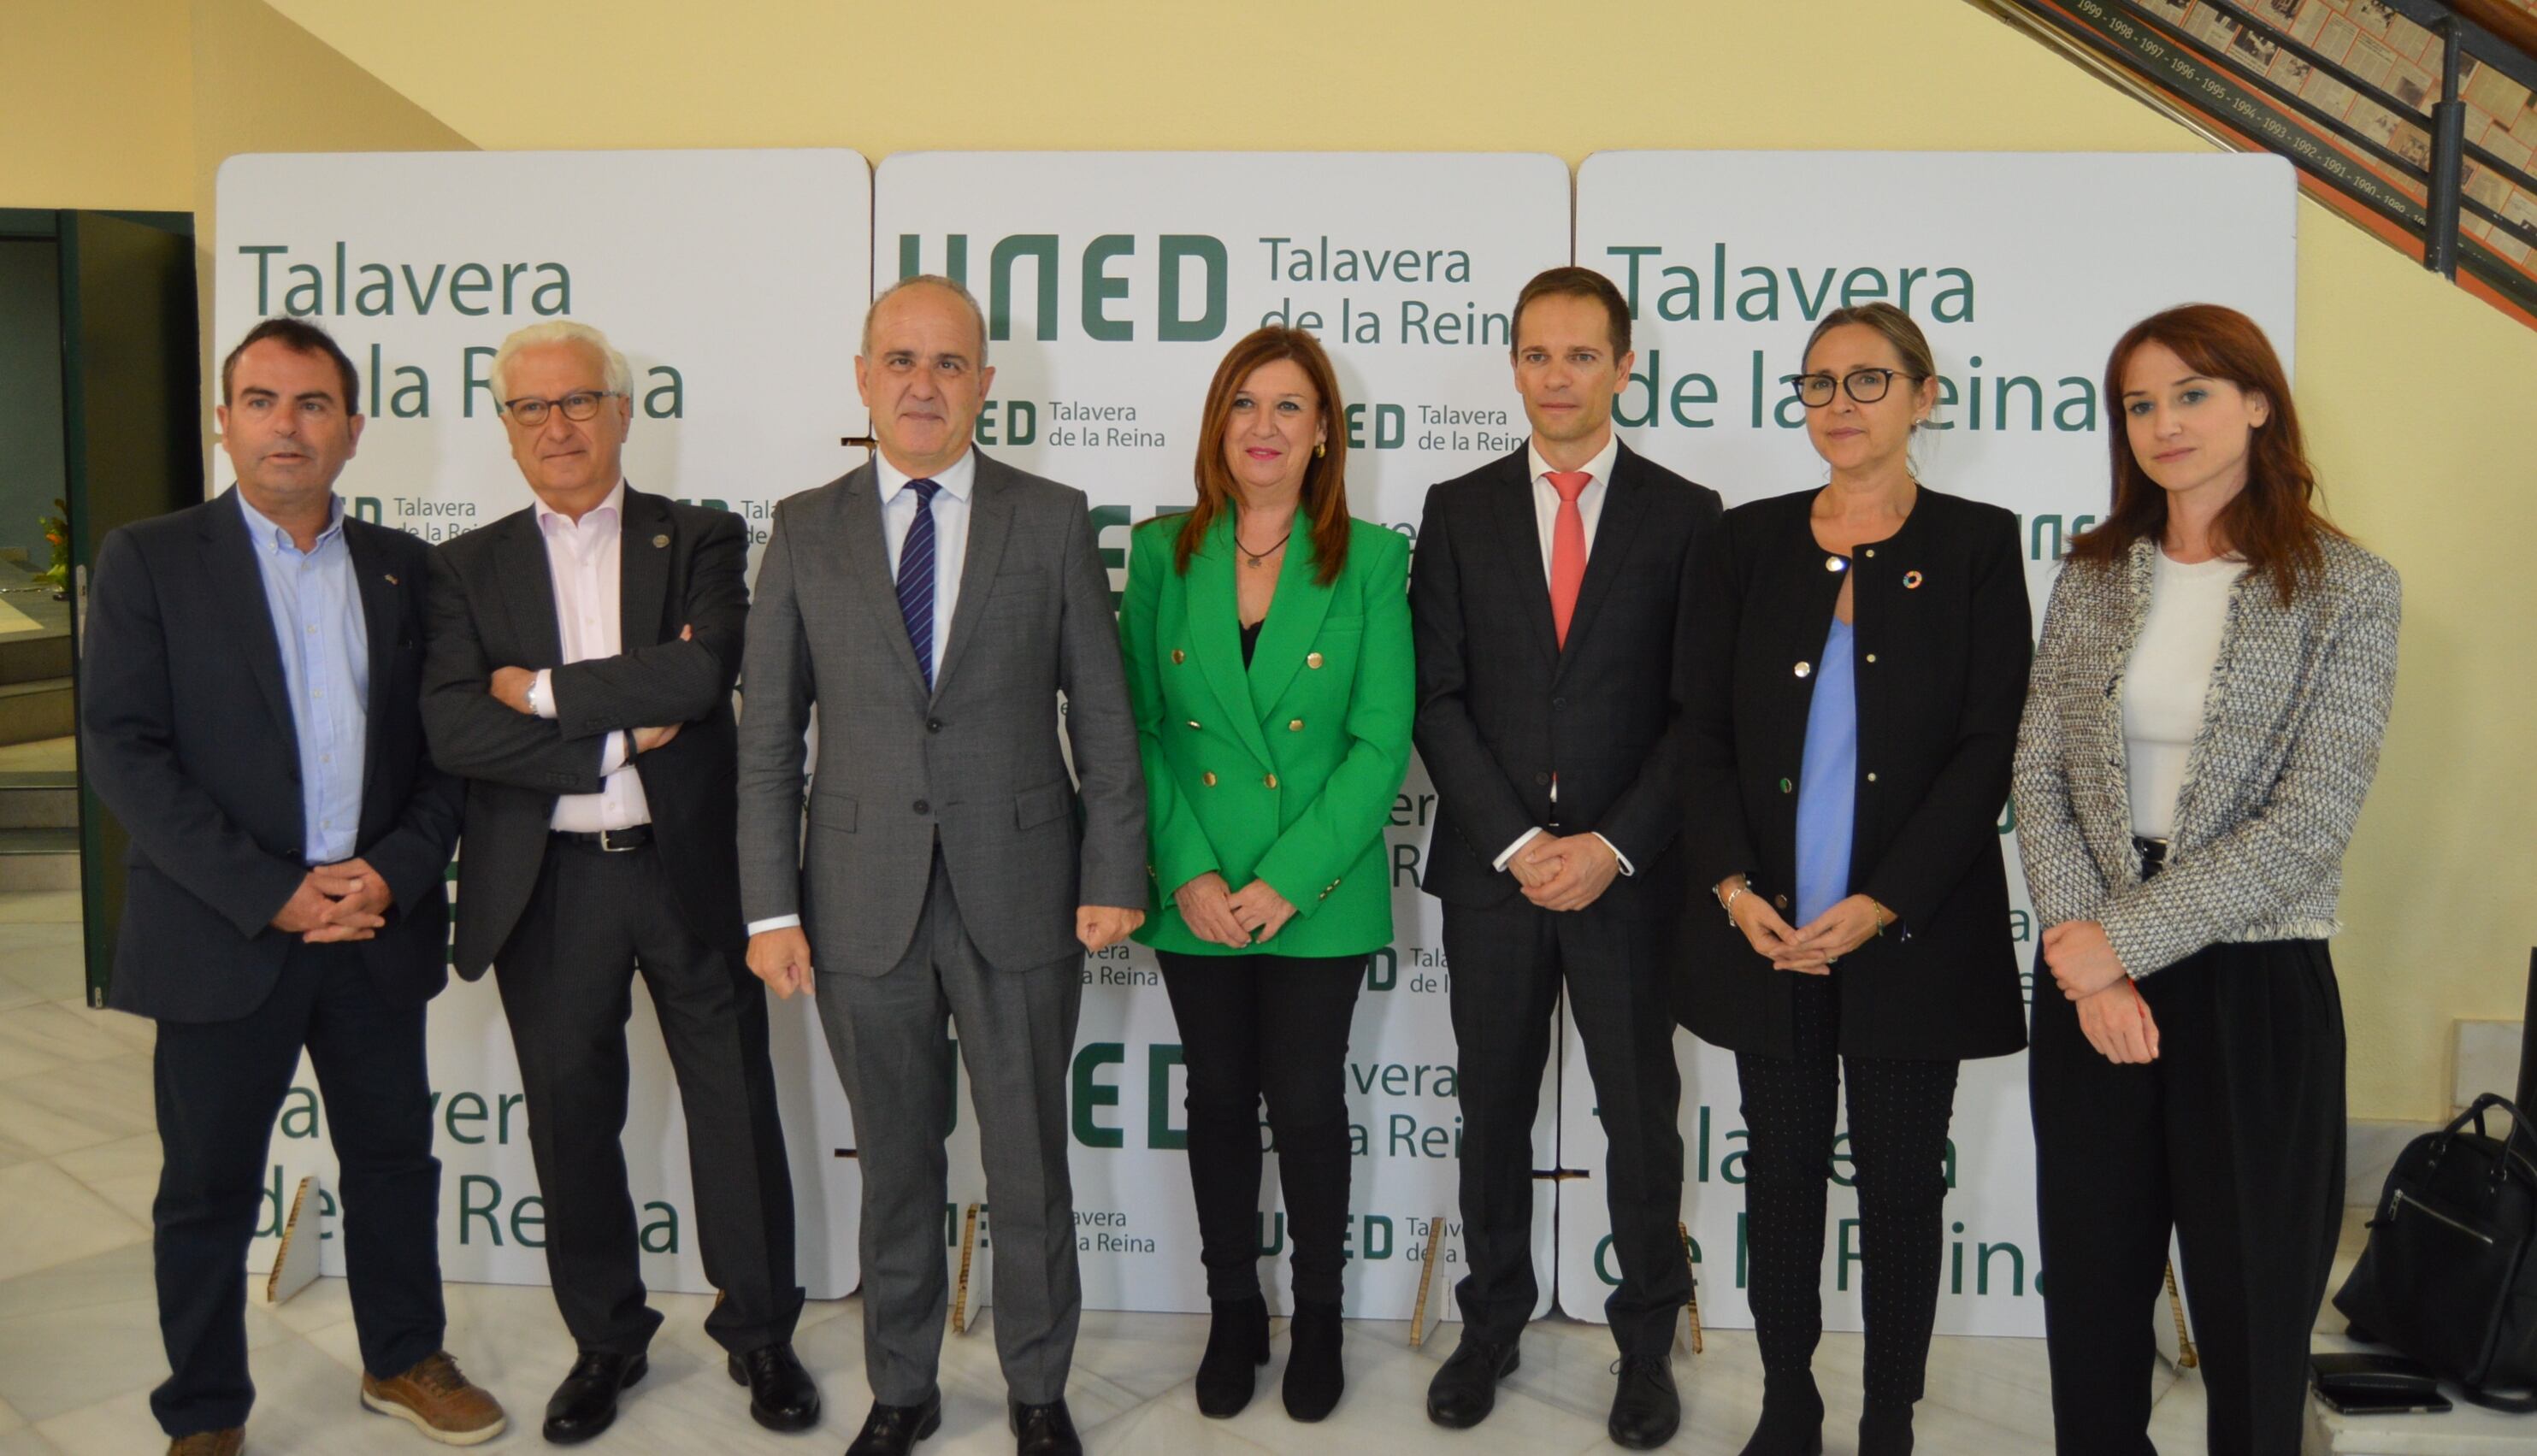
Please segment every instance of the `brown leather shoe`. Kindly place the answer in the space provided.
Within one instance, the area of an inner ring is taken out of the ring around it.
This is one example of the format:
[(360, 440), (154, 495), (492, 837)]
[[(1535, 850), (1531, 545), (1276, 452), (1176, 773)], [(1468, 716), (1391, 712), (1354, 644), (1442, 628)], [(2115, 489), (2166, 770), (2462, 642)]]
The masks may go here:
[(360, 1383), (360, 1403), (371, 1412), (399, 1417), (413, 1424), (425, 1437), (449, 1445), (474, 1445), (493, 1438), (505, 1428), (506, 1421), (501, 1406), (490, 1393), (467, 1380), (450, 1355), (443, 1351), (433, 1353), (405, 1372), (384, 1381), (365, 1372)]
[(231, 1427), (191, 1433), (171, 1439), (167, 1456), (239, 1456), (243, 1449), (243, 1427)]

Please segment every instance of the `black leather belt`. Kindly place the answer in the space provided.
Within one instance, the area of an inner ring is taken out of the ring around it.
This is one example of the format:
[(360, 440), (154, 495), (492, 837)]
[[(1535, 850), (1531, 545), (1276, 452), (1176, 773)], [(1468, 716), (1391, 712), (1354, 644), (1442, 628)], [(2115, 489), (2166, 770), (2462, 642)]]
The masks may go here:
[(554, 840), (604, 853), (623, 853), (649, 846), (653, 840), (652, 825), (643, 824), (622, 828), (594, 832), (551, 831), (551, 837)]
[(2134, 836), (2132, 843), (2141, 862), (2141, 877), (2145, 881), (2156, 876), (2162, 869), (2170, 848), (2169, 840)]

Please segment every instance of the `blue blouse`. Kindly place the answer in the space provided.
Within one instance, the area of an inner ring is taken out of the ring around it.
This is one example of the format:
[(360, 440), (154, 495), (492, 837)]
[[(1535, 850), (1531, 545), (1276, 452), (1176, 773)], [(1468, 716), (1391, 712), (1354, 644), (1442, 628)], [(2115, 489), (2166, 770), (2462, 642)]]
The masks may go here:
[(1848, 896), (1854, 825), (1857, 766), (1857, 725), (1853, 625), (1835, 616), (1818, 662), (1804, 738), (1796, 811), (1795, 913), (1791, 925), (1801, 928)]

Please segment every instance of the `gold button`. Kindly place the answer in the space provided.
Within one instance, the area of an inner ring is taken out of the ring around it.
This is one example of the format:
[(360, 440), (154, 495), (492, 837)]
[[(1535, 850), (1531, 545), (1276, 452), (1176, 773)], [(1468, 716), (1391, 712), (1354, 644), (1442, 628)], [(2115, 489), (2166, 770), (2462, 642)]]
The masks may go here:
[(1844, 569), (1845, 563), (1844, 559), (1837, 555), (1827, 556), (1824, 568), (1829, 572), (1837, 573)]
[(1872, 783), (1877, 782), (1877, 776), (1875, 772), (1870, 772), (1865, 775), (1867, 782)]
[(1174, 649), (1170, 655), (1170, 661), (1175, 665), (1181, 665), (1185, 660), (1185, 652), (1180, 649)]
[(1794, 675), (1800, 678), (1804, 678), (1810, 675), (1811, 669), (1811, 664), (1801, 661), (1794, 665)]
[(1202, 724), (1196, 720), (1188, 720), (1188, 727), (1193, 729), (1202, 729)]
[(1877, 659), (1875, 654), (1871, 653), (1866, 655), (1864, 661), (1868, 664), (1872, 665), (1876, 663)]
[(1203, 773), (1203, 783), (1208, 787), (1214, 787), (1217, 783), (1217, 776), (1211, 771)]
[(1873, 546), (1865, 549), (1864, 555), (1872, 559), (1876, 554)]
[(1324, 665), (1323, 655), (1318, 652), (1314, 652), (1307, 655), (1306, 665), (1309, 668), (1320, 669)]
[(1279, 785), (1276, 776), (1272, 773), (1265, 777), (1265, 787), (1274, 791)]
[(1290, 731), (1301, 731), (1305, 726), (1303, 720), (1299, 718), (1290, 721), (1288, 728)]

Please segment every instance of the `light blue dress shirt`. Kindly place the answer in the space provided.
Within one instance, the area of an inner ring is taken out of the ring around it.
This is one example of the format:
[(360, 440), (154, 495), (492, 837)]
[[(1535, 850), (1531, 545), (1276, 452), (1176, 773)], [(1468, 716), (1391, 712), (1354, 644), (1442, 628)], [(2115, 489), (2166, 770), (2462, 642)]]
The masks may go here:
[(1796, 813), (1795, 926), (1800, 929), (1849, 895), (1857, 786), (1857, 728), (1853, 625), (1834, 617), (1818, 664), (1804, 738)]
[(307, 552), (300, 551), (291, 535), (248, 505), (242, 491), (232, 491), (252, 540), (277, 640), (297, 742), (303, 807), (304, 858), (312, 865), (343, 861), (356, 855), (365, 758), (368, 674), (366, 620), (345, 533), (343, 502), (334, 498), (328, 524)]

